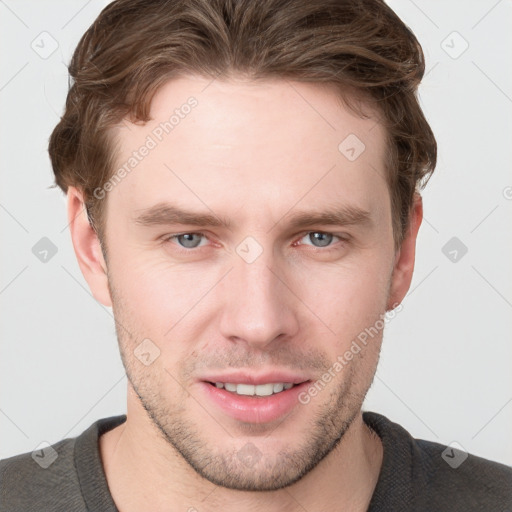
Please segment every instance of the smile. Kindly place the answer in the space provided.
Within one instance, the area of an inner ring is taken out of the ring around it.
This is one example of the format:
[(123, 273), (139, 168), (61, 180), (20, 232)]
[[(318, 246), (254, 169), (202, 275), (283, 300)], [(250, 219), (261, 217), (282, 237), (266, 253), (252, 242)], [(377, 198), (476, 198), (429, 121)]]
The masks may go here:
[(282, 419), (293, 411), (296, 406), (300, 404), (297, 396), (310, 385), (310, 380), (296, 382), (284, 381), (266, 381), (262, 379), (257, 383), (238, 382), (231, 380), (231, 382), (223, 382), (217, 379), (213, 380), (209, 380), (197, 382), (208, 404), (208, 402), (221, 413), (230, 417), (234, 420), (246, 423), (269, 423)]
[(220, 389), (225, 389), (226, 391), (234, 393), (238, 395), (251, 396), (258, 396), (262, 397), (280, 393), (284, 390), (289, 390), (295, 385), (292, 383), (269, 383), (256, 385), (239, 383), (240, 384), (232, 383), (227, 383), (217, 382), (213, 385)]

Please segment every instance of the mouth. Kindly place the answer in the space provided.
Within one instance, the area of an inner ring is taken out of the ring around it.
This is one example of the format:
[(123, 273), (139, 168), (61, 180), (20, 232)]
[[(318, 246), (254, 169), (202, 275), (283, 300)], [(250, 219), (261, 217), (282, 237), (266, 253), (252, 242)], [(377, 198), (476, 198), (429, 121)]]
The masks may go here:
[(233, 376), (222, 378), (210, 378), (198, 382), (199, 386), (207, 401), (222, 414), (240, 422), (262, 424), (282, 419), (291, 413), (296, 406), (301, 404), (298, 399), (299, 394), (307, 388), (312, 380), (287, 375), (282, 377), (252, 378), (248, 376)]
[(228, 392), (243, 396), (265, 397), (281, 393), (290, 389), (295, 386), (300, 385), (289, 382), (269, 383), (253, 385), (255, 384), (251, 384), (239, 383), (207, 382), (219, 389), (224, 389)]

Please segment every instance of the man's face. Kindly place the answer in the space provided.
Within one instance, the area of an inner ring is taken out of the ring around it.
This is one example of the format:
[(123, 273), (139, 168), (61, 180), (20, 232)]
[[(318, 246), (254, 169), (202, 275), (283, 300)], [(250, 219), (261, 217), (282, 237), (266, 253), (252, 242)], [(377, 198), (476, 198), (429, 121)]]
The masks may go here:
[[(145, 144), (150, 150), (108, 194), (106, 235), (109, 285), (122, 355), (131, 385), (157, 429), (200, 475), (219, 485), (246, 490), (277, 489), (297, 481), (334, 448), (358, 413), (374, 375), (381, 345), (381, 330), (341, 370), (332, 368), (364, 329), (374, 326), (390, 306), (390, 289), (395, 258), (389, 194), (384, 177), (385, 146), (383, 130), (374, 118), (362, 120), (343, 107), (333, 90), (316, 85), (279, 80), (259, 83), (210, 81), (191, 77), (168, 82), (153, 99), (150, 122), (145, 125), (123, 124), (115, 131), (119, 143), (118, 168)], [(156, 218), (149, 210), (156, 205), (169, 206), (196, 215), (209, 216), (217, 222)], [(330, 369), (332, 379), (305, 405), (299, 399)], [(333, 224), (324, 219), (307, 223), (304, 217), (339, 212)], [(162, 128), (177, 108), (179, 120), (167, 134)], [(192, 95), (198, 103), (191, 108), (181, 108)], [(265, 396), (244, 395), (255, 392)]]

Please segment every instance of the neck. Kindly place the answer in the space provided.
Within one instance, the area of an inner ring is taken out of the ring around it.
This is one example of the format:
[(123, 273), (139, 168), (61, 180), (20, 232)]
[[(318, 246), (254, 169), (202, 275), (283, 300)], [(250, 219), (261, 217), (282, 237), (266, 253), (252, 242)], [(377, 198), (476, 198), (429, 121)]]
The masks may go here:
[(360, 411), (336, 448), (311, 471), (296, 483), (283, 489), (269, 492), (249, 492), (227, 489), (216, 485), (199, 476), (158, 432), (142, 407), (129, 397), (127, 418), (126, 422), (100, 437), (99, 444), (101, 457), (110, 491), (119, 511), (124, 512), (147, 510), (158, 512), (172, 508), (177, 510), (218, 511), (261, 510), (263, 506), (267, 512), (327, 510), (333, 502), (341, 510), (366, 511), (377, 482), (382, 462), (383, 452), (381, 441), (363, 421)]

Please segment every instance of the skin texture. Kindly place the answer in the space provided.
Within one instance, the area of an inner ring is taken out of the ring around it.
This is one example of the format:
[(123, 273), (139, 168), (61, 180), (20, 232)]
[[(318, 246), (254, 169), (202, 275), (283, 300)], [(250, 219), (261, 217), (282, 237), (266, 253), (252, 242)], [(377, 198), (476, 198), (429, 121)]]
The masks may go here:
[[(79, 265), (96, 300), (113, 309), (122, 358), (129, 378), (127, 422), (100, 438), (101, 455), (112, 496), (121, 512), (136, 510), (238, 510), (326, 510), (335, 502), (340, 509), (367, 510), (382, 463), (382, 443), (362, 422), (361, 406), (374, 377), (382, 340), (382, 330), (306, 405), (298, 403), (279, 420), (255, 424), (233, 419), (208, 398), (201, 380), (211, 372), (240, 369), (254, 374), (279, 369), (298, 373), (315, 383), (349, 347), (352, 341), (404, 298), (412, 278), (416, 237), (422, 216), (421, 198), (415, 200), (409, 229), (399, 251), (394, 250), (389, 192), (384, 177), (385, 133), (374, 116), (363, 120), (346, 108), (330, 87), (282, 80), (255, 82), (238, 79), (219, 81), (190, 76), (168, 82), (153, 98), (150, 121), (146, 125), (123, 122), (114, 131), (118, 146), (117, 165), (122, 166), (159, 124), (192, 95), (198, 103), (107, 195), (106, 262), (96, 234), (87, 222), (80, 190), (71, 187), (68, 192), (68, 211), (73, 242)], [(161, 202), (228, 220), (230, 227), (181, 224), (142, 226), (133, 220), (146, 209)], [(298, 212), (319, 212), (339, 206), (368, 212), (365, 223), (290, 227), (289, 219)], [(338, 150), (339, 143), (354, 133), (366, 148), (353, 162)], [(138, 345), (147, 338), (160, 354), (147, 366), (136, 357)], [(250, 255), (258, 255), (250, 264), (238, 249), (251, 236)], [(249, 465), (239, 456), (249, 450), (257, 455)], [(185, 233), (204, 234), (168, 240), (164, 237)]]

